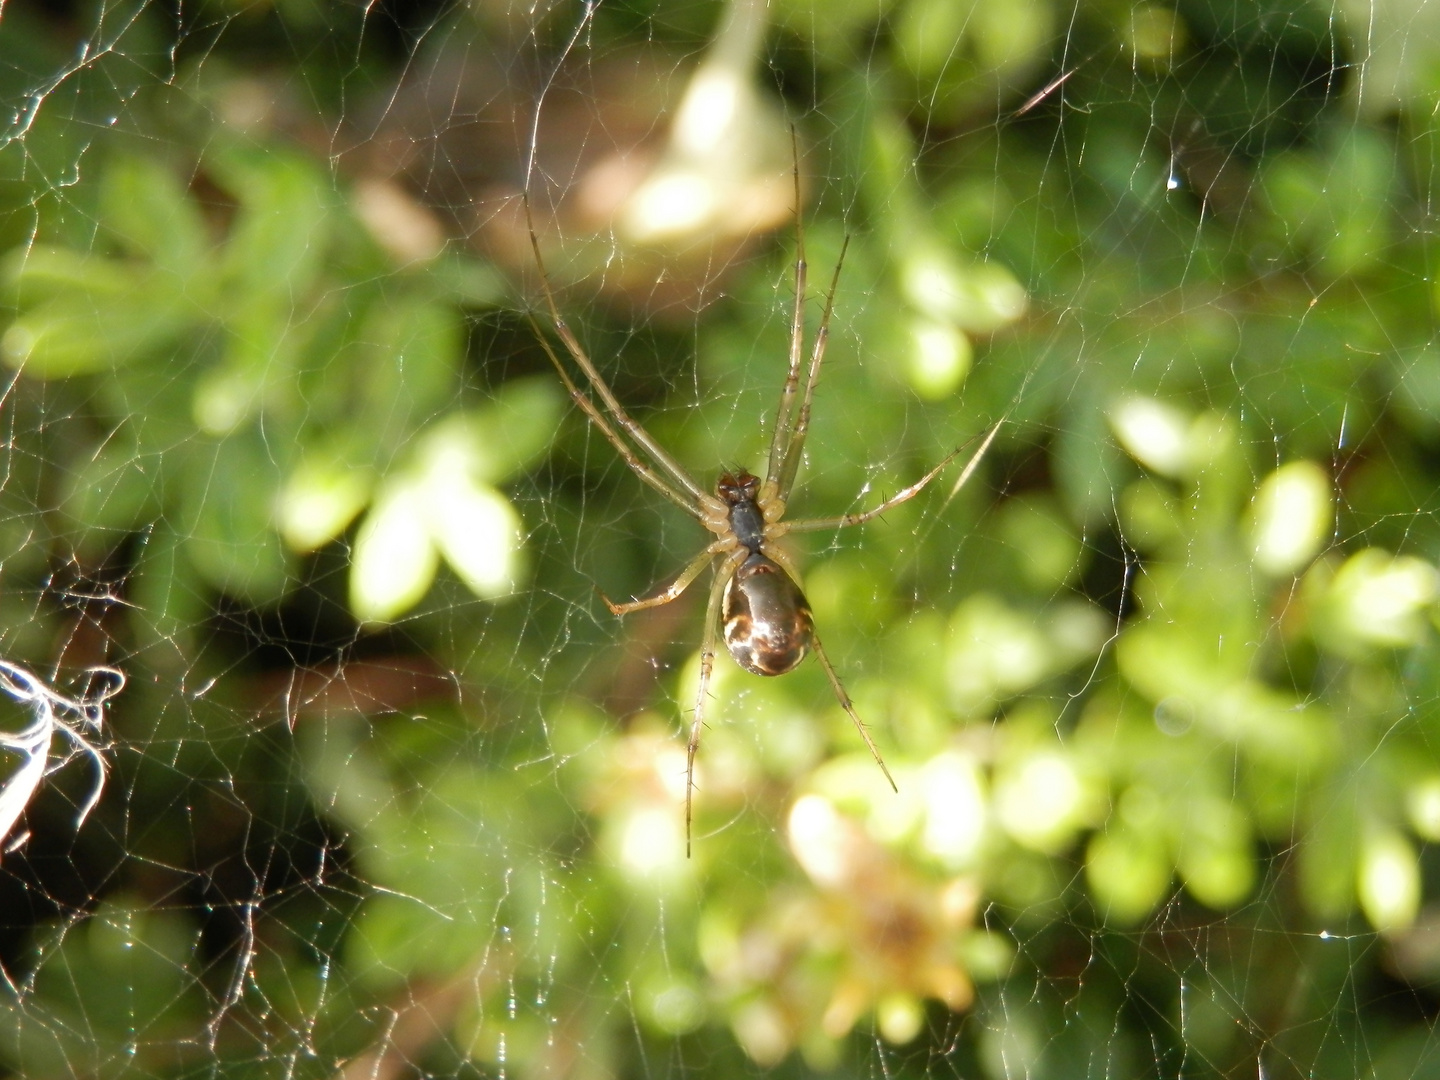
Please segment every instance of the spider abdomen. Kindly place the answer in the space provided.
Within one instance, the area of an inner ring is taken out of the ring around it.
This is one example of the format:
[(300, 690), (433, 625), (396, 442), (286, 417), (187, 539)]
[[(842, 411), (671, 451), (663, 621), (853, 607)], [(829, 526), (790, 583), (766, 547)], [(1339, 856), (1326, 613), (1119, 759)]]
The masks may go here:
[(813, 639), (814, 625), (808, 602), (799, 587), (779, 564), (758, 551), (750, 554), (732, 576), (725, 589), (722, 608), (724, 638), (730, 654), (739, 665), (754, 674), (772, 676), (784, 674), (796, 667), (808, 653)]

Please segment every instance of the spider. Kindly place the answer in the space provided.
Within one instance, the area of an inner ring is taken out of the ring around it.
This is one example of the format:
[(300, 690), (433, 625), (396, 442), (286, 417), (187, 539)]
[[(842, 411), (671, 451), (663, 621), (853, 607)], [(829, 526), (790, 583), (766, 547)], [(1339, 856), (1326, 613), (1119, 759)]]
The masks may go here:
[[(794, 563), (775, 543), (789, 533), (829, 530), (864, 524), (920, 493), (964, 448), (957, 448), (915, 482), (869, 510), (826, 518), (782, 521), (798, 473), (810, 421), (812, 400), (825, 350), (835, 294), (849, 241), (846, 236), (830, 282), (801, 395), (800, 382), (805, 365), (804, 314), (807, 281), (797, 152), (794, 172), (797, 246), (788, 371), (777, 411), (764, 480), (744, 470), (721, 473), (712, 496), (624, 408), (558, 310), (536, 234), (527, 191), (523, 197), (526, 222), (546, 306), (556, 334), (601, 404), (578, 386), (531, 315), (531, 327), (573, 400), (639, 478), (690, 515), (715, 537), (671, 582), (649, 596), (617, 604), (600, 594), (613, 615), (620, 616), (673, 602), (712, 564), (716, 567), (706, 608), (696, 703), (688, 739), (685, 811), (686, 853), (690, 857), (695, 763), (716, 651), (717, 629), (722, 627), (725, 646), (737, 664), (754, 675), (775, 676), (791, 672), (812, 650), (833, 690), (893, 790), (899, 789), (823, 648)], [(951, 497), (967, 482), (1000, 429), (996, 423), (958, 477)]]

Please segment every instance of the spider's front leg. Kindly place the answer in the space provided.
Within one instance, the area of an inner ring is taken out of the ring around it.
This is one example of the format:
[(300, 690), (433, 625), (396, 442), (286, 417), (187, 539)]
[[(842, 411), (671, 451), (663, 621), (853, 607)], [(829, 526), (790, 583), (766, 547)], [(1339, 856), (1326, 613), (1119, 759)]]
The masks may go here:
[[(963, 451), (963, 446), (951, 452), (918, 481), (900, 491), (872, 509), (831, 518), (767, 522), (766, 539), (775, 539), (792, 532), (818, 531), (848, 527), (866, 523), (894, 507), (911, 499), (927, 487), (933, 479)], [(1002, 419), (991, 428), (979, 448), (967, 463), (949, 494), (951, 499), (964, 487), (978, 467), (1008, 416)]]
[(616, 604), (601, 592), (600, 596), (614, 615), (621, 616), (640, 610), (661, 606), (678, 598), (712, 560), (714, 556), (733, 546), (733, 542), (721, 539), (709, 545), (669, 584), (650, 596)]

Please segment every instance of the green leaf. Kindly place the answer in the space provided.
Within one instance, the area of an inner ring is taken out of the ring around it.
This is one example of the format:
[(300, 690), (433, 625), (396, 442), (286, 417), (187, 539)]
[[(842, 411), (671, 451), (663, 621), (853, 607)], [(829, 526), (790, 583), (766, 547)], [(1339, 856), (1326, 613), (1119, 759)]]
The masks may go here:
[(1395, 177), (1395, 150), (1387, 138), (1374, 130), (1356, 126), (1332, 142), (1329, 156), (1301, 150), (1274, 158), (1261, 178), (1266, 201), (1292, 246), (1317, 256), (1324, 271), (1337, 277), (1373, 269), (1395, 237), (1390, 217)]
[(380, 455), (391, 455), (454, 398), (464, 360), (464, 333), (457, 313), (450, 305), (413, 294), (393, 304), (382, 300), (373, 306), (355, 345), (344, 356), (342, 361), (352, 369), (348, 376), (334, 364), (329, 366), (330, 378), (352, 378), (360, 385), (360, 405), (346, 419)]
[(1198, 793), (1187, 800), (1187, 814), (1178, 838), (1177, 867), (1188, 891), (1201, 902), (1212, 908), (1221, 909), (1235, 905), (1247, 897), (1255, 884), (1256, 869), (1251, 829), (1248, 817), (1227, 799)]
[[(47, 950), (32, 984), (26, 984), (24, 996), (17, 996), (12, 982), (0, 994), (1, 1039), (8, 1056), (31, 1065), (60, 1059), (59, 1070), (29, 1075), (63, 1075), (78, 1057), (126, 1060), (138, 1074), (155, 1075), (166, 1052), (160, 1049), (194, 1031), (206, 1012), (205, 996), (189, 963), (198, 942), (199, 928), (175, 910), (160, 910), (139, 897), (112, 897), (85, 919), (68, 921), (56, 930), (53, 951)], [(95, 1075), (119, 1076), (113, 1069)], [(35, 1001), (45, 1002), (43, 1009), (34, 1008)]]
[(1023, 496), (1010, 499), (1002, 504), (999, 532), (1007, 546), (1014, 552), (1021, 572), (1030, 586), (1046, 591), (1065, 585), (1077, 575), (1085, 564), (1086, 550), (1054, 499), (1048, 496)]
[(479, 466), (480, 476), (493, 482), (502, 482), (523, 471), (535, 462), (548, 447), (556, 434), (562, 409), (562, 397), (556, 384), (546, 376), (507, 382), (489, 406), (483, 406), (475, 412), (484, 448), (483, 464)]
[(184, 280), (197, 272), (210, 245), (204, 222), (197, 207), (171, 170), (157, 160), (122, 154), (107, 164), (103, 178), (100, 213), (102, 224), (114, 234), (131, 254), (143, 257), (159, 268)]
[(1134, 924), (1151, 913), (1168, 892), (1172, 875), (1170, 861), (1162, 844), (1150, 833), (1128, 826), (1111, 827), (1093, 837), (1086, 852), (1086, 876), (1095, 900), (1107, 920), (1123, 925)]
[(163, 518), (141, 538), (137, 563), (126, 585), (132, 623), (136, 635), (154, 666), (163, 667), (166, 660), (183, 668), (191, 664), (196, 653), (195, 640), (197, 629), (210, 611), (198, 575), (184, 555), (185, 541)]
[(475, 308), (496, 307), (510, 298), (512, 291), (507, 280), (492, 264), (470, 256), (450, 253), (444, 253), (426, 265), (424, 271), (436, 288), (448, 299), (463, 306)]
[(240, 206), (224, 250), (225, 275), (245, 303), (260, 304), (265, 297), (282, 309), (290, 309), (314, 283), (325, 256), (329, 235), (329, 207), (335, 200), (332, 182), (309, 159), (270, 148), (263, 152), (246, 153), (232, 149), (207, 162), (221, 183), (238, 199)]
[(543, 376), (509, 382), (489, 401), (477, 407), (452, 413), (429, 428), (422, 436), (414, 452), (419, 472), (444, 478), (465, 475), (477, 483), (499, 483), (526, 469), (549, 445), (557, 429), (561, 408), (561, 396), (553, 380)]
[(314, 317), (318, 301), (312, 294), (329, 248), (333, 185), (308, 159), (276, 152), (250, 154), (232, 148), (210, 162), (218, 178), (239, 199), (240, 207), (224, 249), (216, 313), (227, 327), (223, 355), (216, 369), (195, 388), (195, 422), (205, 432), (221, 436), (235, 430), (260, 408), (300, 407), (295, 377), (307, 336), (306, 324)]
[(1106, 412), (1094, 402), (1081, 399), (1072, 403), (1060, 419), (1051, 459), (1061, 500), (1073, 519), (1082, 526), (1105, 520), (1113, 511), (1113, 492), (1121, 487), (1128, 468), (1120, 451), (1109, 435)]
[(975, 593), (957, 608), (951, 620), (946, 670), (952, 704), (964, 715), (973, 715), (1034, 685), (1053, 669), (1056, 652), (1031, 613), (1017, 610), (990, 593)]
[(3, 275), (11, 301), (21, 308), (32, 306), (40, 301), (77, 292), (108, 296), (123, 295), (131, 286), (136, 264), (122, 260), (99, 257), (75, 251), (69, 248), (35, 245), (12, 250), (4, 259)]
[[(480, 961), (493, 944), (496, 923), (521, 928), (513, 947), (489, 953), (489, 961), (509, 971), (544, 969), (573, 948), (576, 929), (559, 899), (548, 859), (535, 855), (535, 814), (505, 776), (460, 764), (429, 776), (415, 799), (369, 819), (359, 855), (371, 880), (395, 892), (368, 900), (349, 941), (354, 971), (370, 985), (389, 985), (417, 974), (448, 975)], [(531, 852), (526, 866), (517, 868), (517, 850)]]
[(273, 450), (257, 432), (247, 429), (194, 454), (187, 478), (186, 497), (190, 504), (185, 517), (192, 527), (184, 543), (188, 561), (213, 588), (257, 605), (271, 604), (283, 595), (290, 579), (289, 565), (273, 520), (281, 478)]
[(89, 536), (102, 543), (116, 544), (125, 534), (158, 515), (160, 508), (158, 490), (160, 458), (142, 458), (138, 445), (130, 438), (119, 437), (106, 441), (96, 450), (74, 463), (62, 506), (67, 516)]
[(0, 355), (6, 363), (41, 378), (56, 378), (116, 369), (144, 355), (157, 353), (177, 338), (199, 315), (180, 278), (167, 273), (97, 256), (83, 256), (57, 249), (39, 248), (10, 255), (5, 275), (21, 310), (0, 339)]
[(1354, 790), (1338, 783), (1315, 802), (1299, 848), (1300, 899), (1311, 913), (1322, 919), (1340, 919), (1354, 909), (1357, 899), (1357, 873), (1360, 857), (1360, 834)]

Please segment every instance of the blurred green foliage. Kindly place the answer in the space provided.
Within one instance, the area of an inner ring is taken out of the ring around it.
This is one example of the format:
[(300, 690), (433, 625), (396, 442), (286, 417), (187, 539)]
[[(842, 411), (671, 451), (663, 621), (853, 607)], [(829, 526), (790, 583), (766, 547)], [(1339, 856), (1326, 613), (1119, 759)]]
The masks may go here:
[[(107, 714), (112, 774), (103, 802), (75, 834), (88, 776), (56, 770), (0, 860), (0, 1063), (19, 1077), (785, 1074), (1420, 1077), (1435, 1074), (1435, 855), (1440, 838), (1439, 369), (1432, 266), (1440, 59), (1427, 22), (1358, 6), (877, 0), (556, 5), (532, 22), (504, 5), (203, 4), (180, 22), (156, 3), (74, 4), (63, 17), (11, 0), (0, 37), (3, 417), (0, 625), (5, 658), (66, 681), (103, 662), (129, 676)], [(614, 621), (596, 595), (641, 595), (699, 551), (703, 531), (648, 489), (574, 407), (530, 328), (537, 280), (517, 197), (527, 175), (562, 310), (628, 409), (697, 478), (763, 462), (787, 353), (793, 268), (787, 117), (799, 131), (812, 301), (846, 251), (794, 516), (863, 510), (1003, 419), (995, 445), (963, 491), (949, 477), (871, 524), (797, 545), (819, 631), (901, 789), (890, 791), (816, 665), (764, 681), (719, 658), (698, 762), (694, 859), (684, 857), (685, 737), (698, 671), (704, 584), (673, 605)], [(695, 71), (734, 94), (724, 139), (686, 143)]]

